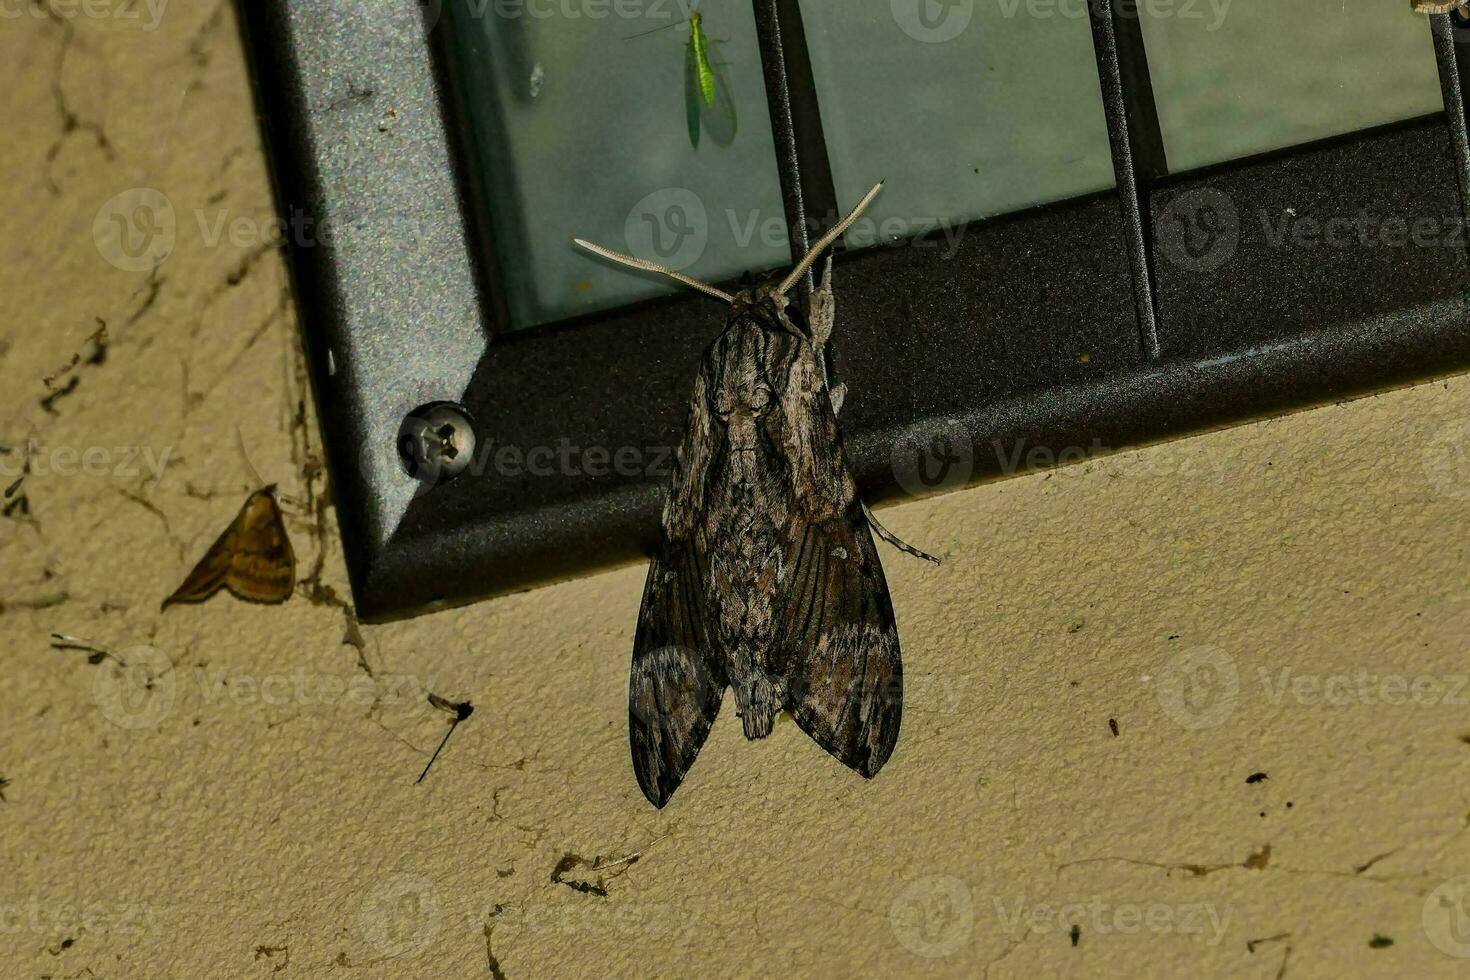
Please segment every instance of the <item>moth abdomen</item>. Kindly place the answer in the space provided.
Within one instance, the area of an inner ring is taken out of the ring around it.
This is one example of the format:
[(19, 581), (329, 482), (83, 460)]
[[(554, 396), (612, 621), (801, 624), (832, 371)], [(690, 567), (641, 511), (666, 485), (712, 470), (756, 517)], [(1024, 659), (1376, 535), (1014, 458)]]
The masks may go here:
[(780, 702), (776, 685), (762, 673), (758, 672), (736, 687), (737, 704), (745, 736), (749, 741), (767, 737), (773, 729), (775, 716), (780, 709)]

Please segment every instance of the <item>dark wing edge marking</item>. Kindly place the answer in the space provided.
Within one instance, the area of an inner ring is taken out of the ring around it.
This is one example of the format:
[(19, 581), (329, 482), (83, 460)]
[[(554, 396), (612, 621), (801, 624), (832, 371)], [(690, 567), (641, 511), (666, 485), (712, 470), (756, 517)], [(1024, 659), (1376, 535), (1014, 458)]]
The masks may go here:
[(707, 639), (700, 564), (696, 549), (687, 544), (671, 546), (666, 540), (651, 562), (637, 628), (629, 682), (629, 734), (633, 765), (640, 788), (651, 803), (662, 809), (685, 777), (706, 739), (719, 710), (727, 680)]
[(785, 680), (785, 707), (801, 729), (833, 756), (868, 779), (878, 774), (897, 744), (902, 712), (902, 666), (895, 618), (883, 571), (860, 502), (853, 500), (842, 517), (795, 529), (790, 543), (787, 590), (773, 650), (773, 671)]

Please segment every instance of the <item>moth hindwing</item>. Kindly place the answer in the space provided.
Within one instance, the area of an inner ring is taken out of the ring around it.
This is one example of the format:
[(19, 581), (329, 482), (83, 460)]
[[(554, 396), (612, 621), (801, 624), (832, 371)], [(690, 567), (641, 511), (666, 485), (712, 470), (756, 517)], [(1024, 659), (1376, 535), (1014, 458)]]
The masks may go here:
[(781, 283), (762, 282), (730, 296), (704, 284), (690, 283), (731, 303), (726, 328), (703, 354), (690, 399), (690, 415), (662, 516), (660, 538), (649, 568), (634, 644), (629, 689), (630, 744), (637, 782), (651, 803), (663, 807), (691, 767), (730, 687), (747, 738), (765, 738), (781, 710), (834, 757), (868, 778), (876, 775), (894, 750), (901, 722), (902, 668), (892, 605), (866, 514), (844, 461), (834, 404), (823, 379), (822, 350), (833, 323), (830, 261), (802, 328), (789, 312), (785, 294), (877, 193), (876, 186), (851, 215), (830, 232)]

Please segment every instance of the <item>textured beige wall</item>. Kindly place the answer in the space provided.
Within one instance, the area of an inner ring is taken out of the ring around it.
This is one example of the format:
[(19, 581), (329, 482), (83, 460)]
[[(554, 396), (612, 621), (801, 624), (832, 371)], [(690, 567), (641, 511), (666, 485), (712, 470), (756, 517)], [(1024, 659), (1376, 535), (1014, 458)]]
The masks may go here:
[[(298, 414), (304, 391), (280, 257), (247, 241), (209, 245), (194, 215), (265, 220), (272, 211), (234, 25), (224, 8), (173, 2), (153, 32), (137, 21), (22, 17), (0, 22), (4, 260), (0, 265), (0, 442), (36, 445), (22, 513), (0, 521), (0, 777), (0, 975), (36, 977), (584, 976), (707, 974), (1016, 975), (1461, 976), (1470, 964), (1470, 927), (1453, 928), (1470, 868), (1470, 721), (1466, 675), (1470, 380), (1458, 378), (885, 510), (891, 528), (948, 559), (938, 569), (886, 552), (909, 680), (903, 739), (876, 782), (857, 780), (786, 723), (765, 743), (746, 744), (727, 709), (686, 785), (663, 813), (644, 803), (628, 766), (624, 706), (627, 660), (643, 571), (637, 567), (363, 632), (362, 652), (344, 643), (344, 613), (322, 593), (268, 609), (227, 598), (159, 615), (157, 604), (234, 514), (252, 481), (234, 444), (237, 422), (257, 468), (297, 500), (288, 517), (304, 573), (346, 594), (332, 513), (307, 502), (324, 491), (314, 422)], [(152, 279), (108, 265), (93, 244), (93, 220), (110, 197), (139, 185), (166, 192), (179, 214), (178, 246)], [(422, 704), (423, 689), (472, 698), (477, 707), (422, 786), (413, 783), (445, 722)], [(117, 649), (133, 672), (49, 647), (55, 630)], [(642, 859), (596, 873), (577, 863), (565, 879), (602, 884), (603, 895), (551, 880), (566, 854), (609, 860), (635, 853)], [(75, 389), (45, 406), (43, 380), (76, 352)], [(87, 363), (95, 316), (106, 319), (112, 340), (101, 363)], [(92, 448), (92, 475), (67, 473), (67, 452)], [(168, 455), (155, 479), (123, 447)], [(128, 686), (149, 668), (152, 690)]]

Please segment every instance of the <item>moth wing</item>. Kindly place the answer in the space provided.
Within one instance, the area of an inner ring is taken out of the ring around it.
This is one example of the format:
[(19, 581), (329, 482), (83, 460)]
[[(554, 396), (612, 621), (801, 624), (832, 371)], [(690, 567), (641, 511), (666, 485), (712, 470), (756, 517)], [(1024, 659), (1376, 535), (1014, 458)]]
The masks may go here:
[(902, 710), (902, 668), (896, 624), (886, 581), (860, 501), (853, 500), (841, 516), (795, 529), (788, 551), (786, 590), (772, 656), (772, 672), (785, 680), (785, 708), (804, 731), (835, 758), (869, 779), (878, 773), (891, 754), (898, 739)]
[(236, 523), (235, 543), (225, 584), (237, 597), (251, 601), (267, 603), (282, 603), (292, 595), (295, 581), (295, 558), (278, 504), (271, 489), (256, 492), (246, 503)]
[(207, 599), (224, 586), (244, 514), (243, 508), (228, 528), (222, 533), (175, 591), (163, 601), (161, 609), (179, 603), (197, 603)]
[(637, 627), (629, 684), (629, 732), (633, 765), (640, 788), (651, 803), (662, 809), (682, 781), (703, 746), (719, 709), (727, 682), (709, 638), (699, 556), (695, 545), (664, 542), (651, 562)]
[(709, 68), (714, 81), (715, 94), (712, 103), (699, 102), (701, 122), (714, 143), (721, 147), (728, 147), (734, 142), (738, 125), (735, 104), (723, 66), (712, 63)]
[(785, 685), (783, 705), (802, 729), (833, 756), (868, 778), (876, 774), (890, 756), (898, 737), (902, 707), (902, 673), (897, 631), (887, 585), (862, 505), (844, 462), (839, 428), (815, 348), (808, 344), (789, 365), (785, 390), (780, 394), (779, 437), (789, 464), (789, 512), (783, 543), (783, 572), (776, 606), (773, 635), (766, 657), (767, 672)]
[(696, 149), (700, 146), (702, 98), (699, 80), (698, 60), (693, 42), (686, 45), (685, 96), (686, 119), (691, 146)]

